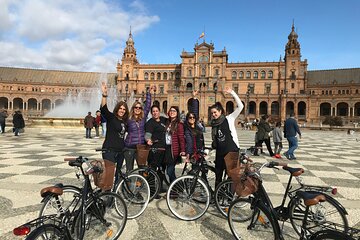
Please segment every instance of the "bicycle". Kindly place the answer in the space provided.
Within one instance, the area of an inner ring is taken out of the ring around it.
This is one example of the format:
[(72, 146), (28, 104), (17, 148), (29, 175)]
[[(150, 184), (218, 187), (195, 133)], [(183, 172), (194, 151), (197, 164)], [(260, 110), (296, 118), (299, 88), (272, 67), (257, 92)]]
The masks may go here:
[[(132, 219), (136, 218), (142, 214), (145, 210), (149, 202), (150, 194), (150, 188), (147, 181), (143, 176), (137, 174), (133, 174), (127, 175), (121, 171), (117, 174), (119, 175), (117, 180), (114, 184), (112, 191), (119, 194), (124, 200), (127, 207), (127, 218)], [(60, 196), (50, 194), (47, 196), (43, 196), (43, 204), (39, 214), (39, 216), (59, 213), (68, 207), (63, 205), (68, 205), (74, 197), (74, 194), (80, 193), (81, 189), (75, 186), (69, 185), (63, 185), (59, 186), (63, 189), (63, 194)], [(110, 150), (107, 149), (96, 149), (96, 151), (106, 152)], [(76, 175), (79, 180), (80, 174), (77, 173)]]
[[(129, 174), (133, 174), (135, 173), (140, 175), (144, 177), (147, 181), (149, 185), (150, 189), (150, 201), (157, 197), (161, 190), (162, 179), (166, 185), (169, 186), (170, 184), (166, 177), (165, 173), (162, 169), (157, 166), (147, 165), (147, 160), (149, 152), (150, 150), (154, 153), (161, 151), (165, 151), (165, 148), (149, 147), (146, 145), (141, 145), (140, 150), (138, 147), (138, 155), (136, 159), (138, 167), (138, 168), (132, 170)], [(146, 153), (140, 157), (140, 156), (139, 152), (142, 151)]]
[[(83, 239), (89, 236), (98, 239), (117, 239), (123, 231), (127, 221), (127, 209), (124, 201), (119, 195), (112, 192), (105, 192), (95, 191), (92, 189), (89, 174), (101, 172), (103, 170), (96, 166), (90, 164), (87, 158), (80, 156), (76, 158), (65, 158), (65, 161), (68, 161), (70, 166), (77, 167), (80, 171), (84, 178), (84, 185), (79, 192), (73, 192), (74, 196), (73, 200), (66, 206), (62, 203), (61, 198), (53, 196), (61, 196), (63, 193), (61, 186), (54, 186), (45, 188), (41, 192), (45, 198), (51, 196), (57, 200), (56, 204), (61, 209), (54, 214), (41, 216), (36, 219), (22, 225), (14, 230), (14, 234), (28, 235), (25, 239), (43, 239), (48, 237), (62, 239)], [(85, 163), (90, 167), (84, 171), (83, 165)], [(35, 227), (33, 231), (30, 230)]]
[[(202, 150), (197, 153), (200, 159), (191, 161), (192, 165), (192, 168), (187, 175), (183, 175), (172, 182), (167, 192), (166, 198), (168, 207), (172, 214), (181, 220), (190, 221), (195, 220), (204, 215), (208, 208), (214, 193), (210, 185), (207, 176), (210, 169), (210, 172), (215, 172), (215, 168), (208, 165), (205, 158), (206, 154)], [(183, 174), (185, 173), (186, 165), (184, 167)]]
[[(241, 235), (245, 233), (254, 236), (261, 233), (261, 238), (278, 239), (283, 239), (281, 230), (278, 221), (285, 221), (289, 219), (296, 233), (300, 236), (301, 232), (301, 225), (303, 220), (312, 225), (309, 231), (316, 231), (334, 223), (343, 226), (346, 232), (348, 225), (345, 214), (347, 213), (340, 203), (324, 192), (320, 192), (316, 190), (327, 190), (328, 188), (323, 189), (317, 186), (311, 186), (301, 187), (291, 190), (291, 183), (292, 177), (301, 175), (304, 171), (300, 168), (292, 168), (277, 162), (269, 162), (261, 165), (261, 167), (252, 172), (247, 172), (244, 176), (257, 179), (259, 183), (258, 189), (249, 196), (245, 198), (239, 198), (230, 204), (228, 215), (228, 222), (231, 230), (235, 237), (239, 240)], [(273, 168), (277, 168), (277, 166), (283, 166), (283, 169), (289, 171), (290, 175), (286, 190), (285, 191), (282, 203), (278, 207), (274, 208), (268, 195), (262, 184), (261, 171), (264, 167)], [(305, 220), (305, 207), (303, 201), (295, 194), (301, 189), (310, 193), (319, 194), (323, 194), (328, 201), (314, 205), (311, 209), (311, 214), (307, 215)], [(249, 230), (262, 229), (269, 226), (276, 230), (267, 232), (257, 231), (247, 231)], [(291, 198), (286, 208), (285, 202), (286, 198)], [(334, 209), (329, 211), (330, 206)], [(261, 221), (257, 216), (261, 216)], [(250, 220), (250, 224), (245, 223)], [(339, 224), (335, 221), (341, 221)], [(325, 203), (329, 203), (328, 207)]]

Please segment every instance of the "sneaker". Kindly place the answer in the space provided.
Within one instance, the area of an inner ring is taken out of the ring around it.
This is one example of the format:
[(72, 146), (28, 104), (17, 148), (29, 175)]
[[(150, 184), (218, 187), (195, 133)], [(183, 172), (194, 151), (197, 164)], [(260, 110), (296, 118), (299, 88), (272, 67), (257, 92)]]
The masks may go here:
[(275, 157), (279, 159), (281, 159), (282, 158), (280, 154), (275, 154)]

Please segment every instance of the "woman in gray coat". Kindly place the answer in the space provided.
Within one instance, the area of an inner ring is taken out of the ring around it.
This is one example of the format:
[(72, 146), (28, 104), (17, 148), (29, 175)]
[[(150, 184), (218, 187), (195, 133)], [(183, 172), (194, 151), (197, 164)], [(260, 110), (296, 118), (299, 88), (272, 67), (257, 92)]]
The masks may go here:
[(274, 156), (274, 154), (271, 147), (270, 140), (269, 132), (273, 131), (272, 130), (272, 129), (268, 122), (269, 118), (269, 116), (265, 114), (265, 115), (262, 116), (259, 123), (257, 127), (258, 128), (257, 135), (257, 139), (256, 148), (254, 154), (254, 155), (258, 155), (258, 149), (261, 148), (263, 142), (265, 142), (267, 148), (269, 152), (270, 156)]

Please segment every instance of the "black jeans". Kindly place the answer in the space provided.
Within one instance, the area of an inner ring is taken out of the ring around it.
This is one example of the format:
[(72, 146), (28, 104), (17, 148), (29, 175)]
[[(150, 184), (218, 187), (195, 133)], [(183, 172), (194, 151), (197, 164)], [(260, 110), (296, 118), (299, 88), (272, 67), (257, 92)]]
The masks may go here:
[(255, 150), (254, 155), (257, 155), (258, 153), (258, 148), (261, 147), (263, 142), (265, 142), (267, 149), (269, 152), (270, 156), (274, 156), (274, 154), (271, 147), (270, 138), (262, 140), (258, 140), (257, 144), (256, 142), (256, 146), (257, 148)]

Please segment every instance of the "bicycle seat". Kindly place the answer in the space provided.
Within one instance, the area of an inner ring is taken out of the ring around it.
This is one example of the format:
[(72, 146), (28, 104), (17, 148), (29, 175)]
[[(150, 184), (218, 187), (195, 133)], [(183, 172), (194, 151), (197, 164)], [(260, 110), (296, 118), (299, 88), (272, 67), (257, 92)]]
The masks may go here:
[(317, 193), (311, 193), (303, 191), (297, 191), (296, 194), (299, 197), (303, 199), (304, 199), (304, 203), (307, 207), (308, 206), (316, 205), (317, 203), (326, 201), (326, 197), (324, 195)]
[(63, 189), (61, 187), (57, 186), (50, 186), (52, 187), (47, 187), (43, 188), (40, 192), (42, 198), (44, 198), (51, 194), (60, 195), (64, 194), (63, 193)]
[(288, 171), (291, 175), (296, 177), (297, 176), (298, 176), (304, 173), (304, 169), (300, 168), (294, 168), (286, 166), (283, 166), (283, 169)]

